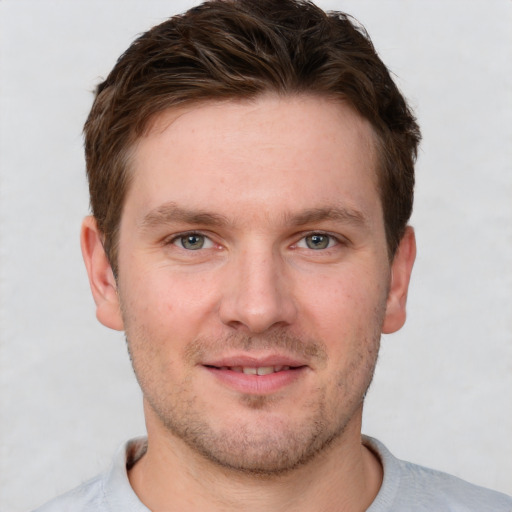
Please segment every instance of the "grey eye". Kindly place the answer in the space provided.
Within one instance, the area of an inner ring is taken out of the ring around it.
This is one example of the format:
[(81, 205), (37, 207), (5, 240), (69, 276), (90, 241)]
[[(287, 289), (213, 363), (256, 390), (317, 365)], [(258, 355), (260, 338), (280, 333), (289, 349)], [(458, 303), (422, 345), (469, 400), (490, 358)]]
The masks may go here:
[(329, 247), (331, 241), (331, 237), (327, 235), (319, 234), (313, 234), (305, 237), (305, 241), (306, 245), (309, 249), (318, 250), (325, 249)]
[(202, 249), (205, 244), (205, 236), (198, 234), (188, 234), (190, 235), (183, 236), (178, 239), (179, 242), (182, 247), (188, 250), (195, 250)]

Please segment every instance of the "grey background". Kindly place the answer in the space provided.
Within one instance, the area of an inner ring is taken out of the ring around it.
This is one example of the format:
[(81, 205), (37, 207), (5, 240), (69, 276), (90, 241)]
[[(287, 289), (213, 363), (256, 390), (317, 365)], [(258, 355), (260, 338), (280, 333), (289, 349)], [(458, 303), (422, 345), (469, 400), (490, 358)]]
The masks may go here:
[[(417, 232), (419, 250), (410, 296), (408, 324), (399, 334), (385, 337), (376, 377), (367, 401), (363, 432), (381, 438), (397, 456), (448, 471), (471, 481), (512, 494), (512, 148), (512, 2), (508, 0), (349, 0), (317, 2), (324, 7), (349, 11), (365, 24), (378, 50), (416, 110), (424, 135), (417, 171), (417, 199), (412, 223)], [(77, 240), (81, 218), (89, 211), (82, 152), (81, 128), (92, 101), (91, 90), (138, 33), (197, 2), (183, 1), (0, 0), (0, 512), (25, 511), (94, 475), (106, 466), (118, 445), (129, 437), (144, 433), (140, 393), (130, 368), (122, 334), (105, 329), (96, 322)]]

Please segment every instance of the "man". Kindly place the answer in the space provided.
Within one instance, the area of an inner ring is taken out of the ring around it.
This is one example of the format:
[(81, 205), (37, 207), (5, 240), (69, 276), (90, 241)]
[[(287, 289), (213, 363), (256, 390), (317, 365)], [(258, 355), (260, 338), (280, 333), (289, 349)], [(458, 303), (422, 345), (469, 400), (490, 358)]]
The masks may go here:
[(266, 508), (299, 511), (512, 510), (512, 499), (431, 470), (396, 460), (379, 441), (360, 436), (363, 401), (374, 371), (381, 335), (402, 328), (410, 276), (415, 256), (414, 231), (407, 225), (412, 209), (415, 158), (420, 135), (413, 116), (363, 30), (342, 13), (326, 14), (309, 3), (289, 0), (211, 1), (151, 29), (131, 45), (99, 89), (85, 128), (86, 154), (92, 212), (82, 226), (82, 249), (100, 322), (111, 328), (125, 331), (135, 373), (143, 392), (148, 439), (130, 441), (107, 472), (40, 510), (144, 511), (251, 510)]

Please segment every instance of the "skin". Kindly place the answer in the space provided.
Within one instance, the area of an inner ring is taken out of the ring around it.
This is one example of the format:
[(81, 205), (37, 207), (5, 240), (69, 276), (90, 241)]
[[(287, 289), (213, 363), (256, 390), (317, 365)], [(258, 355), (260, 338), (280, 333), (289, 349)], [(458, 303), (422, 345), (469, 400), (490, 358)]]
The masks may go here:
[[(388, 259), (382, 209), (377, 189), (374, 135), (371, 126), (347, 105), (309, 96), (278, 97), (265, 95), (253, 101), (209, 103), (159, 114), (148, 134), (137, 143), (132, 162), (133, 181), (124, 205), (119, 236), (119, 275), (116, 283), (101, 243), (102, 237), (91, 217), (85, 219), (82, 231), (82, 247), (100, 322), (109, 327), (125, 331), (135, 371), (143, 392), (148, 436), (148, 453), (130, 470), (129, 479), (140, 499), (152, 510), (254, 510), (269, 506), (274, 510), (365, 510), (377, 494), (383, 474), (377, 457), (361, 444), (362, 401), (372, 378), (381, 334), (397, 331), (404, 323), (407, 291), (415, 254), (414, 233), (409, 227), (392, 262)], [(247, 367), (286, 366), (272, 376), (247, 376), (232, 369), (239, 364)]]

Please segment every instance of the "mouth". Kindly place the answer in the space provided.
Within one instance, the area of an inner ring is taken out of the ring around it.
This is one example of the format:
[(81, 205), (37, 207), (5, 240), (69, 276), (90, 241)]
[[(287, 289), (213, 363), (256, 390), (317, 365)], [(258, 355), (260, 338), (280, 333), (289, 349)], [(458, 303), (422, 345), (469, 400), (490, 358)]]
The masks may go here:
[(267, 395), (275, 393), (295, 384), (307, 374), (308, 366), (301, 361), (282, 357), (258, 359), (244, 357), (240, 358), (230, 358), (213, 362), (203, 363), (203, 367), (223, 386), (240, 393), (245, 394)]
[(221, 366), (205, 365), (206, 367), (214, 370), (225, 371), (231, 371), (237, 373), (242, 373), (246, 375), (254, 375), (263, 376), (286, 371), (299, 369), (303, 367), (303, 365), (299, 366), (280, 365), (272, 366)]

